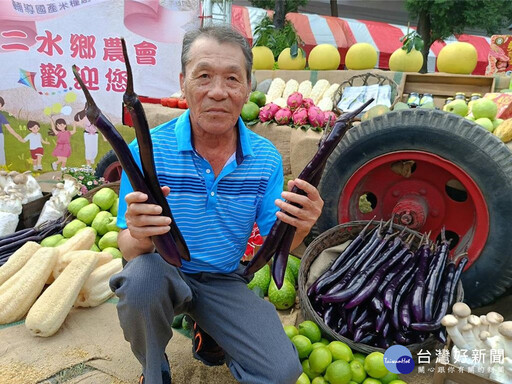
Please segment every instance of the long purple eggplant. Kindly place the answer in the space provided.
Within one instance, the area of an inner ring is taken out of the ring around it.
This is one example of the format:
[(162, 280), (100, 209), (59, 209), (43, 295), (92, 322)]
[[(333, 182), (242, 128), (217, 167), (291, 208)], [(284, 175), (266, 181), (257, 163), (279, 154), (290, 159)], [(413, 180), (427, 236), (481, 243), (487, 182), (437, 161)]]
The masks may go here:
[[(378, 288), (387, 273), (396, 263), (405, 258), (405, 256), (409, 251), (408, 247), (404, 246), (400, 251), (389, 259), (388, 259), (388, 255), (384, 254), (382, 258), (387, 259), (389, 260), (376, 270), (361, 290), (345, 304), (345, 307), (349, 309), (362, 303), (368, 299)], [(387, 252), (390, 254), (402, 244), (402, 240), (400, 238), (396, 238), (393, 244)]]
[(320, 293), (328, 289), (333, 284), (343, 277), (346, 272), (360, 260), (363, 260), (372, 247), (376, 246), (380, 237), (380, 230), (382, 226), (382, 221), (373, 231), (368, 241), (361, 243), (362, 247), (352, 254), (343, 265), (340, 264), (332, 273), (324, 276), (317, 279), (315, 287), (308, 289), (308, 295), (312, 300), (317, 299)]
[(404, 282), (410, 275), (415, 273), (416, 267), (416, 257), (412, 257), (407, 264), (406, 267), (389, 282), (383, 294), (383, 301), (385, 306), (389, 309), (393, 309), (395, 298), (395, 292)]
[(431, 274), (427, 280), (426, 289), (424, 309), (424, 321), (427, 322), (431, 321), (433, 317), (434, 307), (434, 301), (436, 292), (438, 287), (440, 283), (438, 283), (442, 277), (442, 272), (446, 262), (449, 252), (449, 247), (450, 241), (446, 239), (445, 235), (445, 231), (444, 226), (441, 232), (441, 238), (442, 236), (441, 244), (439, 247), (438, 254), (434, 264), (432, 267)]
[[(351, 125), (351, 120), (356, 116), (374, 100), (372, 98), (355, 111), (343, 114), (337, 119), (331, 132), (321, 143), (317, 152), (299, 175), (298, 178), (306, 181), (310, 183), (314, 182), (318, 183), (328, 158)], [(285, 233), (291, 226), (277, 219), (260, 249), (244, 270), (245, 275), (254, 273), (265, 265), (273, 256), (282, 240)], [(274, 268), (275, 275), (273, 276), (277, 287), (280, 288), (284, 282), (278, 277), (285, 275)], [(304, 194), (306, 193), (295, 186), (291, 192)], [(282, 263), (281, 267), (286, 268), (286, 263)]]
[(393, 309), (391, 315), (391, 322), (395, 330), (400, 330), (400, 320), (399, 322), (400, 311), (399, 310), (400, 306), (407, 297), (409, 291), (414, 283), (415, 271), (411, 271), (409, 275), (406, 276), (405, 280), (398, 289), (394, 296)]
[[(104, 115), (95, 103), (90, 93), (84, 84), (77, 70), (77, 66), (73, 65), (73, 72), (83, 91), (87, 101), (86, 115), (89, 121), (97, 127), (113, 148), (123, 169), (127, 176), (134, 190), (142, 192), (148, 196), (147, 204), (157, 204), (157, 201), (146, 184), (144, 177), (132, 155), (130, 150), (123, 138), (108, 119)], [(158, 252), (165, 261), (175, 266), (182, 266), (181, 257), (186, 257), (186, 255), (180, 255), (178, 248), (170, 232), (151, 238)]]
[(441, 327), (441, 321), (454, 301), (456, 289), (462, 272), (468, 261), (468, 257), (462, 257), (457, 267), (453, 261), (450, 261), (445, 269), (442, 285), (443, 286), (443, 290), (439, 299), (440, 303), (439, 307), (436, 311), (435, 315), (431, 322), (412, 323), (410, 327), (416, 331), (431, 332)]
[(167, 200), (163, 194), (161, 188), (156, 172), (154, 159), (152, 142), (149, 125), (142, 104), (134, 91), (133, 78), (131, 67), (124, 38), (121, 38), (123, 53), (127, 74), (127, 83), (126, 90), (123, 97), (123, 101), (132, 119), (135, 130), (137, 141), (139, 144), (139, 150), (142, 168), (147, 187), (150, 190), (158, 205), (162, 207), (162, 215), (171, 218), (170, 231), (180, 254), (183, 259), (190, 260), (190, 253), (187, 245), (175, 221)]
[(425, 302), (426, 280), (428, 272), (428, 268), (431, 256), (430, 247), (427, 234), (425, 236), (424, 244), (420, 245), (419, 251), (420, 257), (418, 269), (415, 278), (415, 283), (413, 289), (410, 305), (413, 318), (417, 322), (423, 321), (425, 312), (424, 309)]
[(319, 286), (323, 280), (330, 276), (339, 268), (341, 264), (345, 263), (354, 253), (356, 253), (363, 244), (367, 229), (373, 222), (372, 218), (367, 224), (341, 253), (327, 270), (315, 280), (315, 282), (309, 287), (306, 294), (310, 297), (319, 293)]

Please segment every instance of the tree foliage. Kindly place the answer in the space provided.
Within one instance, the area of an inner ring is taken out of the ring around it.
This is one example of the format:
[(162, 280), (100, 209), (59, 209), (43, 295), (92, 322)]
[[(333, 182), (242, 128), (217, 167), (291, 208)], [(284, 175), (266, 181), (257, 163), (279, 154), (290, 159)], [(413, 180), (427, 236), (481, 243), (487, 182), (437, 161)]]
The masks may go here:
[(424, 46), (422, 51), (424, 58), (424, 68), (423, 72), (426, 71), (427, 57), (429, 49), (433, 42), (439, 39), (445, 39), (454, 34), (462, 34), (466, 28), (477, 28), (482, 29), (489, 35), (499, 32), (502, 28), (506, 28), (511, 22), (512, 18), (512, 2), (509, 0), (461, 0), (457, 1), (449, 0), (405, 0), (405, 6), (408, 11), (411, 18), (418, 21), (417, 29), (424, 42)]
[[(308, 0), (285, 0), (285, 13), (292, 12), (297, 12), (299, 7), (307, 4)], [(276, 1), (274, 0), (250, 0), (251, 4), (255, 7), (267, 9), (274, 10)], [(283, 0), (278, 0), (281, 1)]]

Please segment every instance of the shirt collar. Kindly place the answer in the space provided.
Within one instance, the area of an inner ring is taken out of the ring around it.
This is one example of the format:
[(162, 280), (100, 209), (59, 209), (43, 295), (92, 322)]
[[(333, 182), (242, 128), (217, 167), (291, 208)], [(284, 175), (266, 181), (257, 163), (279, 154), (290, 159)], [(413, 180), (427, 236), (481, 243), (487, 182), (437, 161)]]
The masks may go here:
[[(178, 119), (176, 123), (175, 130), (178, 151), (193, 151), (191, 139), (190, 110), (186, 110)], [(239, 165), (242, 159), (248, 156), (253, 156), (253, 151), (249, 135), (249, 130), (246, 126), (240, 116), (237, 123), (239, 131), (236, 154), (237, 162)]]

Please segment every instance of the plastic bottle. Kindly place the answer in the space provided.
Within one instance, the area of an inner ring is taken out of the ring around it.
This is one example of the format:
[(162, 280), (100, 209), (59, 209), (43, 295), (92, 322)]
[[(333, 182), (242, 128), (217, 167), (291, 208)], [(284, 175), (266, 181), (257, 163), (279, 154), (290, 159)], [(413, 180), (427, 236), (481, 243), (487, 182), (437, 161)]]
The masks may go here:
[(411, 107), (418, 107), (420, 98), (418, 93), (416, 92), (411, 92), (407, 100), (407, 104)]
[(424, 94), (423, 94), (420, 100), (420, 101), (419, 105), (421, 106), (427, 103), (432, 103), (434, 102), (433, 95), (430, 93), (426, 93)]

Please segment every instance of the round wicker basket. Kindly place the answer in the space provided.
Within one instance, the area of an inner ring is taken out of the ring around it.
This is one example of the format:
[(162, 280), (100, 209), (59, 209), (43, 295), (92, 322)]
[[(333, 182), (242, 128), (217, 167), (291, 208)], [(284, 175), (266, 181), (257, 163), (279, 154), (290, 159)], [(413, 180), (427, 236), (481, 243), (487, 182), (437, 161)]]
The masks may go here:
[(391, 89), (391, 109), (400, 99), (400, 94), (398, 90), (398, 84), (393, 80), (385, 76), (375, 73), (367, 72), (367, 73), (356, 75), (345, 81), (341, 83), (336, 92), (334, 98), (334, 110), (338, 115), (343, 113), (343, 111), (339, 110), (337, 106), (342, 97), (344, 91), (346, 87), (359, 86), (365, 86), (377, 84), (380, 85), (390, 85)]
[[(307, 295), (307, 289), (310, 287), (307, 284), (310, 267), (316, 259), (324, 250), (354, 239), (369, 221), (354, 221), (338, 225), (324, 232), (309, 244), (302, 258), (298, 278), (298, 287), (301, 311), (305, 319), (314, 321), (321, 329), (323, 333), (331, 337), (332, 339), (344, 342), (353, 349), (368, 354), (375, 351), (384, 352), (385, 350), (380, 348), (356, 342), (339, 334), (326, 325), (323, 320), (316, 312), (313, 308)], [(422, 343), (411, 344), (406, 346), (412, 353), (420, 351), (420, 349), (428, 349), (433, 348), (440, 343), (435, 337), (431, 336)], [(405, 228), (406, 233), (414, 234), (413, 247), (417, 246), (421, 238), (421, 234), (412, 230)], [(461, 301), (463, 297), (462, 284), (459, 283), (457, 294), (457, 299)], [(394, 229), (399, 230), (405, 229), (402, 226), (394, 225)], [(324, 271), (330, 266), (325, 265)]]
[(115, 181), (117, 182), (114, 182), (103, 184), (90, 190), (86, 193), (81, 196), (84, 197), (91, 201), (94, 194), (103, 188), (109, 188), (113, 190), (118, 194), (119, 194), (120, 185), (120, 181)]

